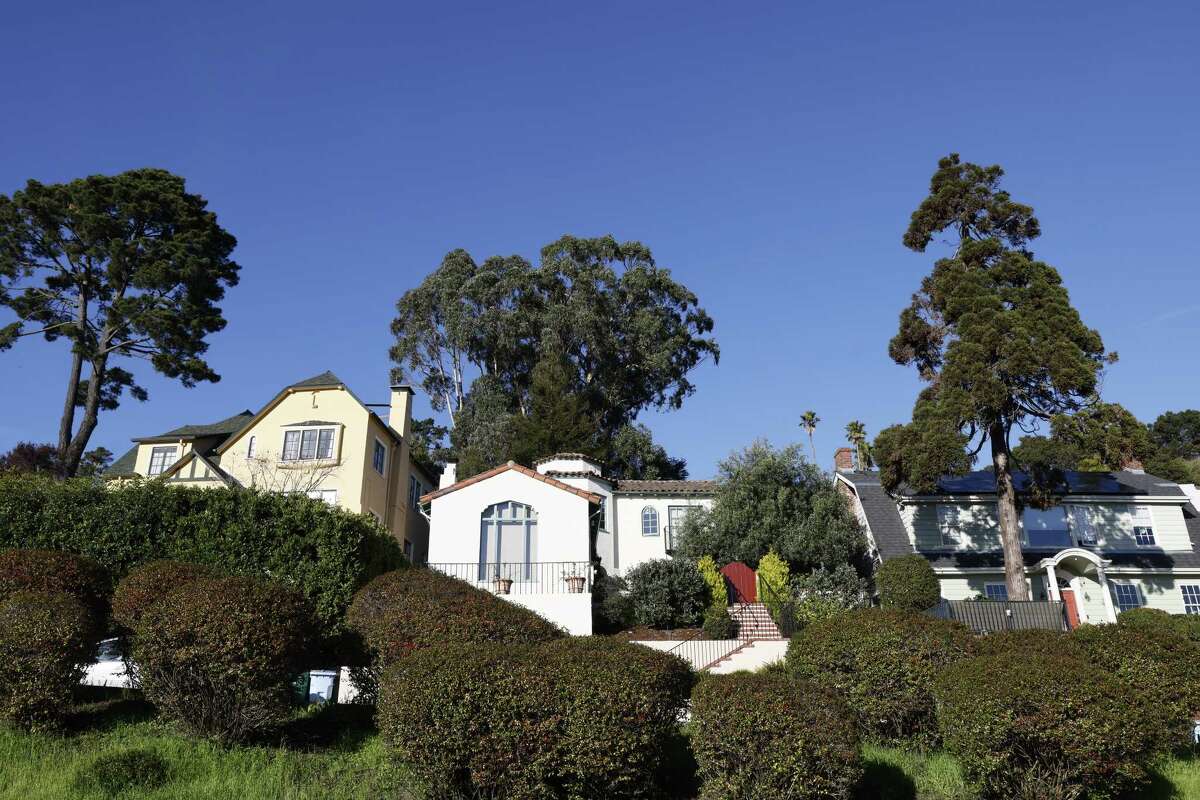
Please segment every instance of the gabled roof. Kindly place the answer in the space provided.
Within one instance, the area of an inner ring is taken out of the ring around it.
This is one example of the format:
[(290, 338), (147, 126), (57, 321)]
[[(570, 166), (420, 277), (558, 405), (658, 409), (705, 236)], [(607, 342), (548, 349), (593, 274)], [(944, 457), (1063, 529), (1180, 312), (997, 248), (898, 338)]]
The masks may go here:
[(615, 486), (616, 493), (645, 495), (649, 494), (662, 495), (709, 495), (714, 494), (717, 488), (717, 482), (710, 480), (617, 480)]
[(542, 474), (535, 470), (511, 461), (506, 464), (457, 482), (450, 486), (433, 491), (420, 497), (419, 502), (425, 503), (471, 485), (475, 484), (509, 471), (515, 471), (553, 487), (569, 492), (585, 499), (594, 504), (599, 504), (602, 500), (601, 496), (569, 485), (563, 482)]
[(104, 472), (102, 477), (106, 478), (130, 477), (135, 475), (134, 469), (136, 464), (136, 457), (139, 446), (135, 444), (132, 448), (111, 464)]
[(141, 437), (132, 440), (136, 442), (150, 442), (160, 440), (173, 440), (203, 438), (214, 436), (228, 436), (240, 430), (255, 416), (249, 409), (232, 416), (217, 422), (208, 424), (195, 424), (185, 425), (155, 436)]
[(288, 386), (287, 389), (317, 388), (343, 386), (346, 384), (332, 372), (327, 370), (309, 378), (299, 381)]
[(175, 476), (189, 463), (194, 460), (198, 460), (209, 468), (215, 478), (228, 486), (234, 480), (218, 466), (217, 462), (193, 450), (178, 460), (162, 473), (155, 477), (161, 480), (168, 480)]
[[(1116, 495), (1186, 496), (1175, 482), (1146, 473), (1129, 471), (1095, 472), (1064, 471), (1060, 472), (1065, 486), (1055, 494)], [(959, 495), (995, 494), (995, 476), (990, 470), (981, 470), (958, 476), (945, 476), (939, 479), (936, 494)], [(1027, 472), (1018, 471), (1013, 474), (1016, 490), (1020, 493), (1027, 492), (1032, 484)], [(900, 486), (895, 494), (902, 496), (926, 496), (907, 486)], [(867, 473), (852, 473), (852, 475), (862, 475)]]
[(866, 521), (880, 558), (884, 560), (914, 553), (913, 547), (895, 501), (882, 487), (877, 472), (837, 472), (836, 476), (852, 486), (860, 501)]

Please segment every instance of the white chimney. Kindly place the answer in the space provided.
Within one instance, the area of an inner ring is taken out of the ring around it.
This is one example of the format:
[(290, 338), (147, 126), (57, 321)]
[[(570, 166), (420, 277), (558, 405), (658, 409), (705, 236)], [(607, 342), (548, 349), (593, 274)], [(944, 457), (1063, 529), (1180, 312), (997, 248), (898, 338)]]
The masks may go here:
[(393, 385), (391, 389), (388, 425), (406, 441), (411, 433), (411, 425), (412, 401), (414, 393), (412, 388), (406, 385)]
[(455, 462), (447, 462), (440, 477), (439, 485), (439, 489), (444, 489), (456, 483), (456, 468), (457, 466)]

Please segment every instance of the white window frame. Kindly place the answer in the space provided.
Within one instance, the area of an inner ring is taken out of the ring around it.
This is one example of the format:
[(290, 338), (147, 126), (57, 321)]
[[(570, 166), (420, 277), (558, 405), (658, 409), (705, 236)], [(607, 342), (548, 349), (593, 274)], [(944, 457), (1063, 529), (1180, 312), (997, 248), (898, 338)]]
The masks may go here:
[(331, 506), (336, 506), (338, 493), (336, 489), (312, 489), (304, 493), (310, 498), (321, 500)]
[[(333, 461), (337, 452), (338, 438), (338, 426), (289, 426), (284, 429), (282, 445), (280, 452), (280, 461), (286, 463), (321, 461)], [(324, 455), (321, 446), (321, 434), (329, 432), (328, 451)], [(305, 457), (305, 451), (306, 447), (305, 434), (312, 434), (311, 447), (312, 455)], [(289, 436), (296, 436), (295, 447), (289, 450), (288, 441)]]
[(1181, 593), (1183, 604), (1185, 614), (1194, 615), (1200, 615), (1200, 584), (1186, 584), (1180, 586)]
[(936, 508), (937, 522), (942, 546), (955, 549), (963, 547), (963, 533), (958, 524), (958, 518), (960, 514), (961, 508), (958, 504), (948, 503), (937, 503)]
[[(1110, 584), (1113, 588), (1113, 599), (1119, 613), (1141, 607), (1146, 604), (1139, 586), (1133, 583), (1121, 583), (1110, 580)], [(1130, 602), (1130, 593), (1132, 593), (1132, 602)]]
[(1068, 504), (1068, 521), (1073, 539), (1079, 546), (1094, 547), (1099, 545), (1098, 527), (1096, 517), (1096, 509), (1092, 506), (1085, 504)]
[[(178, 447), (174, 445), (160, 445), (151, 447), (150, 461), (147, 468), (147, 477), (153, 477), (159, 475), (165, 472), (178, 461)], [(158, 460), (159, 455), (164, 458)]]
[(1007, 584), (1003, 583), (990, 582), (984, 585), (984, 595), (988, 600), (1000, 602), (1008, 602)]
[(1132, 534), (1137, 547), (1158, 547), (1157, 543), (1152, 512), (1150, 507), (1145, 505), (1135, 505), (1131, 508), (1133, 525)]
[(652, 506), (648, 505), (643, 507), (640, 514), (642, 537), (656, 537), (660, 535), (659, 520), (659, 514), (657, 509)]
[[(388, 449), (385, 443), (377, 437), (373, 437), (374, 441), (372, 456), (372, 465), (376, 472), (382, 476), (386, 475), (388, 455)], [(383, 463), (375, 463), (380, 460)]]

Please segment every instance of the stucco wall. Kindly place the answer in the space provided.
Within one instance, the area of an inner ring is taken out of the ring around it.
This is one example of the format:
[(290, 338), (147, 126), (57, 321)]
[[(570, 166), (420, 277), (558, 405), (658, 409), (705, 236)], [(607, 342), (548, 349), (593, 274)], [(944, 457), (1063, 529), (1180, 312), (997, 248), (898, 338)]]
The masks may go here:
[[(674, 506), (711, 508), (712, 499), (707, 497), (669, 497), (618, 493), (614, 495), (611, 504), (615, 510), (614, 552), (615, 570), (617, 574), (624, 574), (639, 564), (650, 560), (667, 558), (667, 528), (669, 520), (669, 507)], [(642, 511), (647, 505), (658, 511), (658, 531), (656, 536), (644, 536), (642, 530)]]

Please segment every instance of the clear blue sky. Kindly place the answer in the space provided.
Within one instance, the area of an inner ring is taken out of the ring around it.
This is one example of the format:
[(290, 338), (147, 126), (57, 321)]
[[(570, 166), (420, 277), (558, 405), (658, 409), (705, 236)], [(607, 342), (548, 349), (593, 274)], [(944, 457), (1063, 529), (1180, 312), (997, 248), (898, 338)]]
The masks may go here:
[[(642, 240), (715, 317), (722, 362), (696, 371), (697, 392), (678, 413), (645, 415), (659, 439), (703, 478), (731, 450), (762, 436), (778, 443), (801, 439), (796, 418), (809, 407), (821, 414), (816, 447), (825, 466), (849, 419), (862, 418), (871, 433), (908, 417), (918, 383), (885, 355), (899, 313), (933, 259), (903, 249), (899, 238), (941, 154), (1004, 165), (1014, 196), (1035, 206), (1045, 232), (1035, 251), (1059, 268), (1082, 315), (1122, 357), (1106, 378), (1104, 394), (1148, 420), (1165, 410), (1200, 406), (1200, 262), (1193, 238), (1200, 218), (1200, 12), (1193, 3), (971, 3), (781, 4), (607, 3), (368, 4), (291, 3), (23, 3), (4, 10), (0, 193), (11, 193), (31, 177), (47, 183), (153, 165), (184, 175), (237, 237), (242, 280), (224, 303), (228, 329), (212, 338), (210, 360), (224, 380), (189, 390), (141, 370), (152, 399), (105, 414), (92, 442), (123, 453), (130, 437), (259, 407), (286, 383), (332, 368), (368, 401), (385, 401), (393, 302), (458, 246), (482, 257), (515, 252), (534, 259), (540, 246), (564, 233)], [(0, 445), (54, 438), (67, 366), (65, 347), (26, 340), (0, 357)]]

